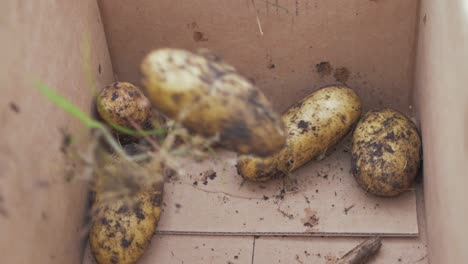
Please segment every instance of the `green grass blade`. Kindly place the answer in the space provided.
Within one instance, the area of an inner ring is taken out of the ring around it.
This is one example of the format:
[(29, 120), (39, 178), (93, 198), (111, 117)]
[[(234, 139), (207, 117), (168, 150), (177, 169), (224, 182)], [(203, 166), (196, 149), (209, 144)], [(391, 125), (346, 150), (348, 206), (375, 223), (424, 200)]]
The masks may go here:
[(85, 113), (76, 107), (70, 102), (68, 100), (61, 96), (52, 89), (45, 84), (40, 82), (35, 82), (36, 88), (47, 98), (61, 108), (73, 116), (77, 118), (83, 122), (87, 127), (92, 128), (104, 128), (103, 124), (93, 119)]

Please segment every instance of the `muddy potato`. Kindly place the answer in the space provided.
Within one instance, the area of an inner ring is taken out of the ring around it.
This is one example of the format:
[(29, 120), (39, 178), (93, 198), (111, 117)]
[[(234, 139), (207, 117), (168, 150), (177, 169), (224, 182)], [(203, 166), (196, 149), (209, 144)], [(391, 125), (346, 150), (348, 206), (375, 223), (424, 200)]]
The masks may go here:
[(98, 216), (90, 231), (90, 247), (95, 259), (98, 264), (108, 264), (112, 263), (127, 264), (133, 264), (141, 257), (152, 238), (159, 220), (160, 214), (160, 207), (161, 193), (156, 191), (152, 192), (147, 191), (137, 193), (134, 203), (129, 203), (122, 200), (116, 200), (102, 206), (99, 211)]
[(355, 178), (361, 187), (370, 193), (381, 196), (395, 196), (409, 189), (417, 174), (421, 158), (421, 141), (416, 127), (412, 121), (402, 114), (392, 109), (380, 109), (367, 112), (359, 122), (353, 134), (352, 161), (352, 171)]
[(242, 176), (247, 179), (260, 181), (267, 180), (279, 175), (284, 175), (297, 169), (312, 159), (319, 159), (323, 158), (327, 151), (342, 139), (350, 130), (352, 126), (358, 119), (361, 113), (361, 100), (352, 89), (342, 86), (330, 86), (318, 90), (293, 106), (282, 115), (288, 134), (286, 146), (279, 152), (271, 157), (263, 158), (255, 157), (247, 155), (239, 156), (237, 166), (238, 173)]
[(156, 108), (170, 118), (178, 120), (191, 131), (209, 137), (219, 135), (221, 144), (228, 148), (243, 154), (249, 153), (261, 156), (266, 156), (278, 151), (284, 146), (286, 139), (284, 126), (279, 115), (274, 112), (269, 102), (259, 89), (246, 79), (238, 74), (234, 68), (207, 52), (194, 53), (187, 51), (175, 49), (161, 49), (152, 52), (144, 59), (141, 68), (148, 97)]
[[(117, 174), (123, 171), (122, 167), (116, 166), (104, 171), (108, 173), (99, 173), (95, 183), (95, 191), (93, 220), (89, 235), (90, 249), (95, 259), (98, 264), (109, 264), (113, 263), (126, 264), (134, 264), (141, 257), (149, 244), (155, 231), (160, 218), (163, 186), (162, 188), (162, 181), (153, 180), (150, 176), (148, 170), (153, 172), (153, 168), (145, 167), (146, 170), (141, 170), (139, 175), (120, 175), (109, 173), (112, 169), (118, 170)], [(160, 170), (159, 164), (150, 164), (156, 168), (155, 172)], [(147, 178), (149, 180), (142, 179), (142, 177)], [(120, 194), (127, 192), (124, 196)], [(103, 172), (104, 169), (99, 169)], [(146, 174), (141, 175), (141, 172)]]
[(99, 115), (108, 123), (118, 125), (129, 128), (134, 128), (131, 123), (130, 120), (143, 127), (147, 124), (151, 115), (151, 104), (139, 88), (127, 82), (116, 82), (107, 86), (101, 90), (97, 97), (96, 104)]

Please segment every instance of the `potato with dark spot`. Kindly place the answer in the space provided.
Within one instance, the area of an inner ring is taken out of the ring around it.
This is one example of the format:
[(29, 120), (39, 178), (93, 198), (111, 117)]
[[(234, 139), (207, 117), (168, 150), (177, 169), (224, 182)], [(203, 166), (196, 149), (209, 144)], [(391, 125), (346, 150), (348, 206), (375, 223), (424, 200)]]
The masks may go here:
[(265, 158), (255, 157), (248, 155), (239, 156), (237, 166), (238, 173), (245, 178), (251, 180), (262, 181), (267, 180), (279, 175), (284, 175), (297, 169), (313, 159), (322, 159), (330, 148), (337, 144), (350, 130), (352, 126), (358, 119), (361, 113), (361, 101), (357, 94), (351, 89), (344, 86), (329, 86), (316, 91), (286, 111), (282, 116), (288, 132), (287, 143), (285, 147), (275, 155)]
[(419, 168), (421, 157), (421, 140), (416, 127), (412, 121), (399, 112), (391, 109), (379, 109), (367, 112), (359, 122), (353, 134), (352, 159), (352, 172), (359, 185), (368, 192), (380, 196), (395, 196), (409, 189), (413, 182), (417, 174)]
[[(89, 235), (89, 240), (91, 251), (95, 259), (98, 264), (110, 264), (114, 263), (123, 264), (133, 264), (137, 262), (144, 253), (154, 234), (160, 218), (163, 186), (162, 182), (156, 181), (152, 183), (144, 181), (138, 182), (139, 176), (150, 177), (155, 177), (155, 173), (162, 173), (159, 164), (150, 163), (148, 166), (154, 167), (134, 167), (139, 172), (131, 172), (133, 175), (123, 175), (122, 168), (118, 164), (115, 166), (116, 174), (109, 173), (109, 170), (99, 169), (100, 173), (96, 176), (94, 206), (92, 224)], [(123, 189), (130, 192), (123, 196)], [(148, 183), (143, 186), (142, 182)], [(121, 175), (117, 176), (119, 172)]]
[(103, 88), (98, 95), (96, 102), (99, 115), (109, 124), (116, 124), (128, 128), (133, 128), (131, 121), (140, 126), (145, 127), (151, 116), (151, 104), (139, 88), (130, 83), (124, 82), (116, 82)]
[(253, 154), (261, 156), (270, 155), (280, 150), (286, 142), (286, 136), (284, 126), (279, 115), (274, 112), (269, 102), (259, 89), (241, 75), (231, 66), (223, 62), (218, 58), (206, 51), (194, 53), (188, 51), (175, 49), (162, 49), (151, 52), (144, 60), (141, 69), (144, 77), (143, 81), (149, 98), (155, 107), (170, 118), (180, 121), (189, 130), (207, 137), (219, 135), (221, 144), (230, 149), (243, 154)]

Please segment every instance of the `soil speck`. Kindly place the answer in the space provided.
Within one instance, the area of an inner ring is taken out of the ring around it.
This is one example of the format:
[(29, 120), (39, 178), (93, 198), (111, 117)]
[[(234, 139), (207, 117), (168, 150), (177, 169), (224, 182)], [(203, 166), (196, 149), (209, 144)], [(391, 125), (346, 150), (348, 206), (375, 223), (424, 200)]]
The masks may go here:
[(339, 259), (339, 258), (336, 257), (331, 255), (327, 255), (325, 256), (326, 262), (326, 264), (336, 264)]
[(0, 216), (5, 217), (3, 218), (8, 218), (9, 215), (6, 209), (0, 204)]
[(72, 141), (72, 137), (67, 131), (67, 130), (62, 128), (60, 131), (62, 135), (62, 142), (60, 147), (60, 151), (64, 154), (66, 153), (69, 146), (71, 145)]
[(43, 180), (39, 179), (40, 180), (36, 180), (36, 186), (40, 188), (48, 188), (50, 184), (49, 183), (47, 180)]
[(187, 24), (187, 28), (191, 29), (195, 29), (199, 27), (198, 26), (196, 22), (192, 22), (192, 23)]
[(193, 34), (193, 40), (197, 42), (199, 42), (208, 41), (208, 37), (207, 39), (203, 32), (198, 31), (194, 31)]
[(300, 121), (297, 125), (298, 128), (307, 129), (309, 124), (309, 123), (303, 120), (300, 120)]
[(342, 83), (346, 83), (348, 80), (350, 76), (350, 71), (345, 67), (341, 67), (336, 69), (335, 68), (334, 74), (335, 75), (333, 75), (336, 80), (337, 81)]
[(315, 65), (316, 71), (320, 77), (324, 77), (325, 76), (330, 75), (333, 69), (330, 63), (326, 61), (324, 61)]
[(20, 109), (18, 105), (16, 103), (12, 102), (9, 103), (10, 110), (16, 113), (20, 113)]
[(309, 208), (305, 208), (304, 210), (305, 216), (301, 220), (304, 226), (307, 227), (307, 230), (305, 231), (310, 232), (317, 231), (317, 229), (315, 228), (319, 223), (319, 218), (317, 215), (317, 211), (313, 210)]

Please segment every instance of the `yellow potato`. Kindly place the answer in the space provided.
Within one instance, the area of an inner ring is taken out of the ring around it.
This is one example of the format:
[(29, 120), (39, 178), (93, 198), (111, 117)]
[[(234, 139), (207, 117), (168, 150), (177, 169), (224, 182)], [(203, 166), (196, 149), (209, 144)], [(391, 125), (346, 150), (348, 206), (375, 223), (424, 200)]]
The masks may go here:
[(141, 257), (149, 244), (156, 230), (157, 224), (160, 218), (163, 186), (161, 180), (157, 180), (161, 169), (160, 164), (151, 163), (146, 167), (131, 166), (126, 168), (121, 162), (117, 162), (111, 166), (107, 165), (104, 169), (99, 167), (95, 184), (94, 212), (89, 237), (90, 248), (98, 264), (109, 264), (113, 263), (126, 264), (134, 264)]
[(318, 90), (287, 110), (282, 117), (287, 129), (288, 134), (286, 146), (279, 152), (272, 156), (265, 158), (255, 157), (247, 155), (239, 156), (237, 167), (238, 173), (246, 179), (260, 181), (267, 180), (279, 175), (283, 175), (293, 171), (299, 168), (312, 159), (320, 159), (324, 157), (328, 150), (339, 142), (350, 130), (352, 126), (358, 119), (361, 113), (361, 100), (352, 89), (342, 86), (330, 86)]
[(274, 112), (269, 102), (259, 89), (246, 79), (238, 74), (233, 67), (223, 62), (218, 58), (206, 52), (193, 53), (188, 51), (175, 49), (162, 49), (151, 52), (144, 60), (141, 69), (144, 77), (143, 81), (149, 98), (155, 107), (161, 112), (171, 118), (179, 121), (190, 130), (207, 137), (219, 135), (221, 144), (228, 148), (244, 154), (250, 153), (261, 156), (270, 155), (278, 151), (284, 146), (286, 139), (284, 126), (279, 115)]
[(141, 127), (145, 127), (151, 115), (151, 104), (139, 88), (127, 82), (116, 82), (107, 86), (99, 92), (96, 102), (98, 113), (107, 123), (114, 124), (129, 128), (134, 128), (130, 121), (134, 122)]
[(112, 263), (127, 264), (133, 264), (142, 256), (154, 233), (160, 216), (160, 208), (161, 192), (138, 192), (134, 203), (129, 203), (122, 200), (115, 200), (106, 205), (101, 207), (97, 217), (90, 231), (90, 246), (93, 254), (98, 264), (108, 264)]
[(395, 196), (409, 189), (415, 178), (420, 165), (421, 155), (421, 140), (416, 127), (412, 121), (402, 114), (392, 109), (380, 109), (367, 112), (359, 122), (353, 134), (352, 161), (352, 171), (355, 178), (362, 188), (373, 194), (381, 196)]

